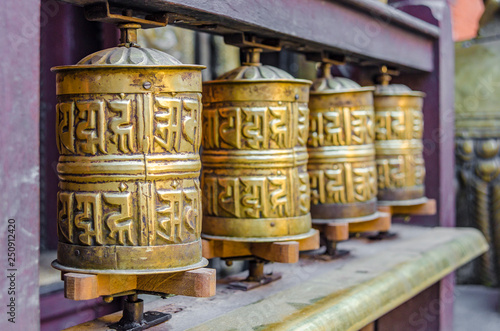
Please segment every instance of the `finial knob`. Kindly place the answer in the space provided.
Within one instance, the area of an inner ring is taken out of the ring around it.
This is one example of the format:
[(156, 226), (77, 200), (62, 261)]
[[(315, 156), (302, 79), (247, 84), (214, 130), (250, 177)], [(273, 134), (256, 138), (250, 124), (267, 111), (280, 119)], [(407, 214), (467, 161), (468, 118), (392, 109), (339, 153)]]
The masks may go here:
[(119, 24), (118, 27), (121, 31), (121, 33), (120, 44), (117, 46), (134, 47), (140, 47), (137, 43), (137, 29), (141, 28), (141, 25), (132, 23), (128, 23), (124, 24)]

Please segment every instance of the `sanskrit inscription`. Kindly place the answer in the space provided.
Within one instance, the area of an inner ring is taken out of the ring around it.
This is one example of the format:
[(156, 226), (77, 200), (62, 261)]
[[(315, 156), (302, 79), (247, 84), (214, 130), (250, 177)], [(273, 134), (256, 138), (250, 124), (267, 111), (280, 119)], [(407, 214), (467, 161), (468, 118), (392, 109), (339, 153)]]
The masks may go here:
[(316, 110), (310, 113), (309, 124), (309, 133), (308, 146), (312, 147), (333, 146), (344, 146), (369, 144), (373, 143), (374, 133), (374, 129), (373, 120), (374, 116), (373, 109), (369, 108), (361, 108), (359, 109), (347, 107), (332, 107), (331, 109), (320, 111)]
[(294, 104), (290, 105), (259, 107), (218, 107), (213, 108), (207, 107), (203, 112), (203, 145), (205, 149), (244, 149), (249, 150), (282, 149), (291, 148), (295, 146), (305, 146), (308, 132), (308, 115), (309, 111), (307, 107)]

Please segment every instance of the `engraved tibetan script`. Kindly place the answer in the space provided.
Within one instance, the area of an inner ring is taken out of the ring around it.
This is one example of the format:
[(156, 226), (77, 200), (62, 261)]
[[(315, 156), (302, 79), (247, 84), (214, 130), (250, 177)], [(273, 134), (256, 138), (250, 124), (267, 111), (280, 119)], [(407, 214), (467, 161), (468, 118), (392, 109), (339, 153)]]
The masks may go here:
[(58, 207), (59, 227), (58, 231), (61, 241), (82, 245), (106, 245), (111, 244), (124, 245), (137, 245), (136, 232), (133, 221), (133, 210), (131, 192), (74, 192), (60, 191), (58, 194)]
[(369, 144), (373, 143), (374, 134), (373, 117), (373, 109), (367, 108), (331, 107), (333, 108), (323, 111), (315, 111), (310, 113), (310, 121), (308, 145), (312, 147), (331, 146), (344, 146)]
[(200, 133), (198, 127), (200, 120), (200, 104), (197, 99), (179, 98), (160, 96), (155, 97), (155, 105), (154, 120), (155, 124), (154, 141), (160, 148), (156, 148), (155, 151), (160, 152), (164, 151), (169, 153), (182, 152), (198, 152), (199, 148), (199, 137)]
[(128, 99), (108, 100), (103, 99), (101, 100), (84, 100), (69, 102), (62, 102), (57, 105), (57, 143), (60, 154), (87, 154), (94, 155), (115, 153), (119, 151), (122, 153), (135, 152), (135, 136), (132, 112), (132, 101)]
[(375, 132), (377, 140), (395, 140), (418, 139), (422, 139), (423, 129), (423, 115), (420, 109), (406, 108), (402, 108), (397, 110), (391, 110), (377, 111), (375, 115)]
[(204, 189), (206, 203), (203, 205), (208, 215), (216, 216), (243, 218), (282, 217), (293, 216), (292, 208), (289, 197), (292, 193), (289, 178), (283, 175), (246, 177), (217, 177), (204, 175)]
[(339, 163), (331, 165), (331, 169), (319, 169), (309, 170), (311, 189), (311, 199), (313, 204), (318, 204), (331, 203), (342, 204), (358, 202), (364, 202), (373, 199), (377, 193), (377, 186), (376, 169), (374, 163)]
[(156, 210), (158, 219), (158, 224), (156, 230), (156, 236), (170, 243), (181, 243), (186, 241), (197, 235), (201, 230), (201, 220), (200, 216), (201, 210), (201, 203), (198, 190), (158, 190), (158, 202)]
[(131, 100), (117, 100), (112, 102), (108, 102), (109, 109), (113, 112), (118, 114), (118, 116), (112, 118), (109, 122), (109, 127), (112, 133), (110, 139), (116, 146), (117, 144), (119, 150), (124, 153), (131, 152), (135, 152), (134, 145), (135, 138), (134, 133), (134, 129), (133, 125), (131, 121)]
[[(287, 106), (251, 107), (232, 107), (206, 108), (203, 112), (203, 143), (205, 149), (251, 149), (251, 150), (292, 148), (296, 145), (305, 146), (308, 133), (308, 106), (292, 104)], [(298, 130), (290, 130), (296, 126)]]

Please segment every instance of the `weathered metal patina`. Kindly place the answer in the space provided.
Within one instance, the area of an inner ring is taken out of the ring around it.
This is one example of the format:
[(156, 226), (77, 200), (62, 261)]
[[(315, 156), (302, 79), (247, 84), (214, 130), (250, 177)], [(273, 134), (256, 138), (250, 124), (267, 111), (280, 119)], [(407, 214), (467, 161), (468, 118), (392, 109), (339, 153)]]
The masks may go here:
[(122, 43), (117, 47), (97, 52), (84, 58), (76, 65), (53, 68), (57, 75), (57, 143), (60, 154), (58, 170), (60, 180), (58, 198), (58, 256), (53, 265), (60, 270), (93, 273), (116, 273), (129, 274), (174, 272), (192, 269), (207, 265), (201, 254), (201, 194), (199, 180), (201, 164), (199, 156), (201, 117), (201, 71), (204, 66), (184, 65), (169, 55), (152, 49), (142, 48), (136, 44), (136, 31), (139, 26), (134, 24), (122, 24)]
[(407, 86), (399, 84), (389, 84), (390, 77), (385, 73), (382, 77), (382, 84), (376, 86), (374, 97), (375, 119), (375, 143), (378, 183), (378, 197), (379, 203), (396, 205), (415, 204), (421, 203), (426, 201), (424, 188), (425, 170), (422, 139), (423, 131), (423, 115), (422, 110), (424, 93), (412, 90)]
[(306, 147), (308, 132), (308, 105), (310, 81), (295, 79), (283, 70), (259, 64), (260, 49), (247, 49), (248, 60), (242, 66), (223, 75), (216, 80), (203, 84), (203, 99), (204, 109), (202, 113), (203, 128), (202, 175), (203, 207), (203, 234), (209, 238), (246, 241), (270, 241), (299, 239), (311, 235), (310, 199), (309, 178), (306, 167), (308, 157)]
[(376, 204), (377, 186), (374, 140), (374, 130), (373, 87), (362, 87), (350, 79), (331, 76), (331, 65), (323, 64), (321, 70), (321, 77), (314, 82), (311, 89), (309, 105), (310, 110), (308, 147), (309, 159), (308, 166), (311, 188), (311, 213), (314, 223), (320, 223), (337, 219), (362, 219), (369, 220), (378, 217)]

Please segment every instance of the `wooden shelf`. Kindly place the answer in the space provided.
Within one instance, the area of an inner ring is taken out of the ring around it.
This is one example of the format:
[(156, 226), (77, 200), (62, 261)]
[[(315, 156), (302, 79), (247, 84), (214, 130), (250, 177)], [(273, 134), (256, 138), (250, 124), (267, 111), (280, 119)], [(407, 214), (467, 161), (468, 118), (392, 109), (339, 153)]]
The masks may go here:
[[(175, 297), (165, 300), (158, 300), (145, 305), (145, 309), (173, 313), (171, 320), (150, 330), (163, 330), (168, 326), (169, 330), (201, 330), (262, 329), (314, 328), (315, 324), (335, 326), (335, 330), (359, 330), (413, 297), (441, 279), (457, 268), (486, 251), (488, 247), (484, 238), (478, 230), (463, 228), (427, 228), (396, 224), (392, 226), (399, 236), (392, 240), (373, 243), (361, 238), (338, 244), (342, 248), (357, 252), (340, 260), (328, 261), (302, 259), (296, 264), (273, 264), (273, 272), (282, 272), (282, 280), (245, 292), (230, 290), (226, 284), (218, 284), (216, 297), (192, 299), (193, 298)], [(72, 331), (89, 329), (104, 330), (106, 324), (117, 320), (121, 315), (117, 313), (68, 329)], [(184, 307), (181, 311), (175, 307)]]

